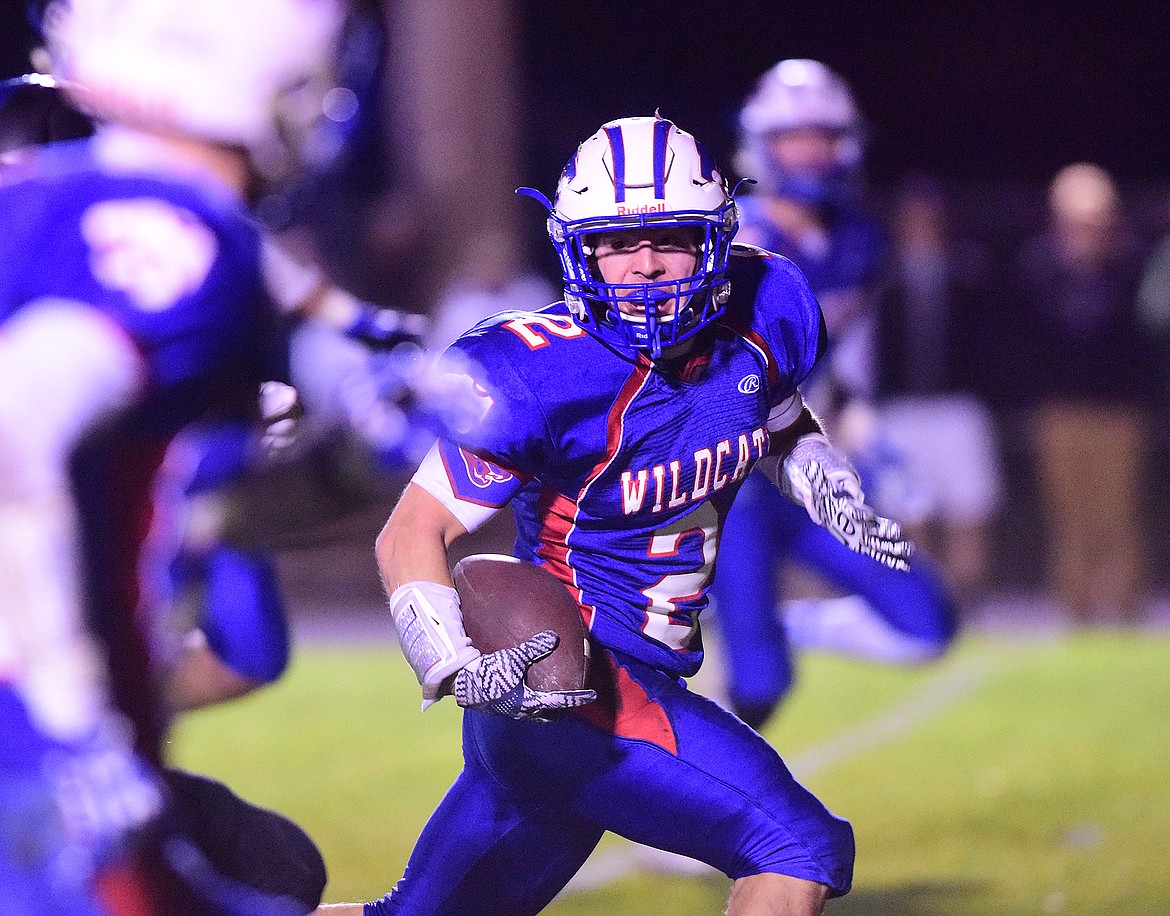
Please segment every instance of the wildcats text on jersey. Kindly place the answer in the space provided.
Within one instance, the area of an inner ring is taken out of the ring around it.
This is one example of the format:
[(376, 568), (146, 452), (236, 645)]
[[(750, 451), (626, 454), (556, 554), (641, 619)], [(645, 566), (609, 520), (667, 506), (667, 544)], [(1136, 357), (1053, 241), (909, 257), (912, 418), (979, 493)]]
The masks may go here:
[[(659, 463), (650, 468), (622, 472), (620, 480), (623, 514), (630, 515), (642, 512), (651, 479), (655, 496), (650, 511), (654, 513), (676, 508), (686, 503), (706, 499), (709, 495), (743, 479), (751, 468), (753, 458), (763, 458), (768, 448), (767, 428), (760, 426), (748, 433), (740, 433), (734, 447), (731, 438), (722, 439), (713, 448), (707, 447), (694, 451), (694, 487), (688, 491), (679, 492), (682, 464), (681, 459), (673, 459), (666, 463)], [(734, 452), (735, 468), (729, 471), (725, 468), (725, 462), (729, 463)], [(666, 483), (668, 475), (670, 480), (669, 498)]]

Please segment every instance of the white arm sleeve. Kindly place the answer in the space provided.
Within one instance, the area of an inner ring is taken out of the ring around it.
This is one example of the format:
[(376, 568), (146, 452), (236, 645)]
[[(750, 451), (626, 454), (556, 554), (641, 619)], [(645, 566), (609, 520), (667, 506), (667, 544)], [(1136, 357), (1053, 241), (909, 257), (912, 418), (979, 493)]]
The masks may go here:
[(805, 406), (803, 399), (799, 391), (794, 391), (791, 396), (777, 404), (773, 405), (769, 413), (766, 423), (767, 430), (771, 433), (779, 432), (793, 424), (799, 417)]
[(261, 260), (262, 272), (268, 292), (281, 310), (286, 313), (295, 313), (303, 310), (307, 303), (323, 289), (324, 281), (318, 269), (297, 259), (265, 231), (262, 235)]
[(301, 260), (288, 251), (281, 242), (264, 233), (262, 237), (261, 261), (266, 287), (279, 308), (286, 314), (308, 314), (322, 321), (331, 328), (343, 330), (350, 325), (363, 307), (360, 299), (330, 283), (317, 267)]
[(76, 520), (67, 477), (67, 463), (71, 450), (91, 426), (132, 403), (143, 385), (141, 357), (120, 330), (97, 312), (81, 303), (48, 300), (28, 305), (0, 326), (0, 675), (15, 681), (34, 718), (47, 734), (67, 740), (91, 730), (105, 701), (100, 664), (84, 624), (77, 564)]
[[(805, 406), (803, 399), (799, 391), (794, 391), (790, 397), (772, 407), (766, 422), (766, 427), (770, 433), (776, 433), (792, 425), (799, 417)], [(783, 482), (783, 460), (781, 456), (770, 454), (760, 459), (757, 463), (758, 470), (763, 474), (785, 493), (790, 496)]]
[(485, 505), (461, 499), (453, 490), (437, 443), (427, 453), (413, 477), (412, 482), (428, 492), (455, 516), (468, 532), (473, 532), (500, 511), (499, 507)]

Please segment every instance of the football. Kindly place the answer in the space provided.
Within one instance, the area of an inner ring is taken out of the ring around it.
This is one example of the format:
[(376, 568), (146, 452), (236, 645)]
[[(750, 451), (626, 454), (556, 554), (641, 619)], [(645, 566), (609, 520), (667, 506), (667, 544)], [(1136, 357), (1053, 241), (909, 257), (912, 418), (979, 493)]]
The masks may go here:
[(588, 671), (589, 651), (587, 635), (580, 609), (565, 586), (550, 573), (530, 563), (500, 555), (479, 554), (465, 558), (457, 563), (453, 571), (453, 581), (460, 598), (465, 630), (475, 647), (485, 654), (517, 645), (546, 629), (553, 629), (561, 637), (556, 649), (529, 669), (526, 683), (535, 690), (578, 690), (584, 687)]

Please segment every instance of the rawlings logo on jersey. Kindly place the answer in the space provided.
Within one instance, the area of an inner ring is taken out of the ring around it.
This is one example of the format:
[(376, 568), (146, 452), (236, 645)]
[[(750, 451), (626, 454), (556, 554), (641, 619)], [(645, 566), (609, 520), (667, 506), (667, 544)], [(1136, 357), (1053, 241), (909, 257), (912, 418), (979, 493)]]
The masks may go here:
[[(653, 478), (654, 499), (650, 511), (657, 514), (665, 508), (673, 509), (690, 502), (700, 501), (745, 477), (755, 459), (762, 458), (768, 451), (768, 435), (765, 427), (759, 427), (748, 433), (740, 434), (733, 444), (732, 438), (725, 438), (712, 447), (705, 447), (693, 452), (693, 474), (683, 475), (683, 460), (675, 459), (639, 470), (622, 472), (620, 480), (623, 514), (629, 515), (642, 511)], [(683, 483), (694, 483), (688, 489)]]
[(215, 234), (191, 212), (155, 198), (104, 201), (91, 206), (81, 218), (81, 233), (90, 250), (89, 263), (94, 277), (106, 287), (124, 293), (136, 307), (149, 312), (163, 311), (203, 285), (217, 257), (218, 245)]
[(759, 391), (761, 384), (760, 377), (754, 374), (750, 374), (742, 378), (737, 386), (740, 393), (751, 395)]

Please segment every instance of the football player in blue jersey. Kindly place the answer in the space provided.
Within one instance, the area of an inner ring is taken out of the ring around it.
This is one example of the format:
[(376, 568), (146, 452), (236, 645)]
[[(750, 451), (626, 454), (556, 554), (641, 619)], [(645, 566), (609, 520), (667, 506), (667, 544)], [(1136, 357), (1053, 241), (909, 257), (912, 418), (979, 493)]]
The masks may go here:
[[(724, 528), (719, 569), (712, 589), (729, 704), (746, 722), (758, 728), (767, 720), (793, 684), (792, 643), (841, 651), (890, 662), (911, 663), (935, 659), (954, 637), (957, 609), (937, 573), (921, 557), (911, 572), (901, 572), (846, 549), (777, 492), (759, 472), (746, 479)], [(741, 239), (789, 258), (802, 270), (824, 313), (833, 346), (804, 388), (806, 396), (843, 445), (852, 445), (843, 427), (873, 427), (863, 419), (850, 424), (845, 417), (863, 418), (870, 385), (870, 294), (879, 268), (882, 245), (877, 227), (860, 209), (859, 171), (862, 163), (863, 125), (850, 89), (841, 77), (819, 61), (784, 59), (762, 76), (740, 113), (741, 147), (737, 166), (743, 175), (759, 180), (759, 188), (740, 199)], [(784, 563), (797, 563), (845, 594), (842, 598), (792, 602), (787, 627), (778, 607), (778, 581)], [(871, 450), (853, 454), (872, 484), (895, 472), (892, 459)]]
[[(157, 775), (165, 724), (154, 621), (173, 509), (156, 486), (161, 459), (174, 435), (197, 418), (252, 419), (259, 383), (283, 376), (288, 344), (261, 270), (262, 233), (246, 207), (258, 188), (296, 171), (326, 110), (347, 15), (342, 0), (259, 0), (243, 8), (220, 0), (191, 4), (161, 0), (60, 0), (45, 13), (45, 31), (54, 71), (100, 127), (93, 140), (39, 149), (0, 175), (0, 264), (0, 627), (0, 887), (7, 913), (293, 913), (315, 907), (325, 879), (314, 849), (278, 847), (301, 839), (282, 818), (263, 829), (258, 815), (240, 829), (238, 804), (221, 805), (212, 784), (182, 790)], [(170, 798), (188, 799), (207, 790), (197, 808), (225, 813), (220, 826), (243, 848), (290, 854), (283, 864), (306, 875), (277, 877), (268, 888), (221, 874), (180, 829), (160, 845), (136, 846), (159, 830), (156, 816)], [(177, 881), (162, 878), (159, 856)]]
[[(553, 203), (529, 189), (549, 210), (548, 229), (564, 270), (565, 300), (536, 312), (505, 312), (480, 324), (454, 342), (480, 393), (482, 421), (441, 440), (421, 464), (378, 539), (376, 551), (396, 628), (423, 690), (424, 707), (450, 693), (464, 709), (464, 768), (422, 832), (401, 882), (381, 901), (322, 907), (334, 913), (536, 913), (568, 882), (606, 831), (707, 862), (735, 879), (728, 913), (814, 913), (850, 887), (854, 853), (852, 829), (794, 780), (774, 748), (733, 714), (684, 686), (704, 658), (698, 617), (705, 606), (724, 515), (752, 466), (762, 465), (776, 484), (847, 545), (894, 568), (905, 568), (911, 549), (895, 523), (877, 516), (863, 500), (857, 475), (804, 404), (799, 389), (826, 346), (822, 314), (798, 269), (783, 257), (731, 244), (739, 220), (719, 169), (695, 138), (657, 115), (611, 121), (582, 144), (563, 171)], [(557, 637), (548, 630), (514, 648), (481, 655), (465, 636), (459, 599), (448, 571), (447, 547), (511, 503), (518, 530), (514, 553), (557, 575), (579, 604), (593, 648), (586, 690), (533, 691), (524, 680), (527, 667), (554, 648)]]
[[(290, 375), (296, 390), (273, 380), (262, 387), (261, 410), (265, 431), (251, 417), (203, 424), (184, 432), (170, 449), (164, 467), (164, 486), (183, 491), (187, 523), (175, 548), (173, 604), (198, 607), (177, 615), (176, 625), (192, 627), (167, 673), (169, 704), (176, 712), (233, 698), (275, 680), (287, 665), (289, 648), (287, 620), (270, 548), (258, 542), (255, 529), (241, 537), (224, 520), (256, 515), (240, 503), (245, 483), (296, 460), (310, 460), (314, 467), (325, 467), (356, 448), (382, 472), (415, 467), (433, 436), (434, 413), (416, 409), (428, 381), (418, 345), (427, 328), (427, 318), (367, 304), (331, 283), (317, 268), (293, 256), (265, 230), (262, 263), (267, 290), (284, 314), (313, 318), (294, 329), (290, 346)], [(0, 168), (12, 167), (48, 143), (91, 137), (94, 123), (67, 101), (62, 81), (45, 73), (30, 73), (0, 83)], [(313, 523), (301, 512), (294, 521), (282, 516), (282, 533)], [(320, 443), (327, 437), (334, 443), (322, 457)], [(325, 512), (318, 503), (312, 521), (320, 522)], [(296, 439), (297, 448), (268, 447)], [(308, 404), (309, 421), (295, 420)]]

